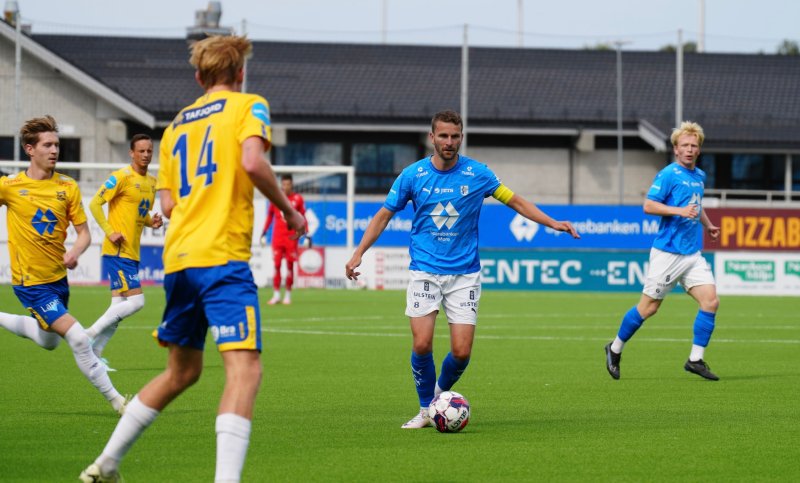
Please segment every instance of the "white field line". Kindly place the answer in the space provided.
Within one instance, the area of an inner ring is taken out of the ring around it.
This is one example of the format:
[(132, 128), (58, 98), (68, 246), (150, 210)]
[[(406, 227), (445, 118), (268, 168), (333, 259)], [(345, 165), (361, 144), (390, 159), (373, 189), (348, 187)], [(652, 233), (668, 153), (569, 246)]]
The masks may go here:
[[(577, 331), (586, 330), (615, 330), (619, 324), (609, 323), (594, 325), (493, 325), (486, 325), (478, 322), (478, 331), (516, 330), (520, 331), (565, 330), (573, 330)], [(325, 325), (324, 329), (337, 331), (366, 329), (377, 330), (408, 330), (408, 324), (379, 325), (368, 323), (364, 324), (334, 325)], [(717, 325), (717, 329), (728, 330), (754, 331), (758, 330), (797, 331), (800, 335), (800, 327), (796, 326), (723, 326)], [(692, 324), (689, 320), (685, 326), (659, 326), (653, 325), (647, 326), (647, 331), (691, 331)], [(312, 327), (304, 327), (296, 321), (289, 329), (316, 330)], [(271, 320), (261, 323), (271, 329)], [(439, 325), (447, 323), (444, 321), (438, 321)]]
[[(481, 313), (478, 320), (493, 319), (532, 320), (537, 319), (573, 319), (590, 318), (600, 320), (610, 319), (618, 322), (624, 314), (594, 313), (572, 313), (542, 314), (530, 313), (522, 315), (516, 314), (487, 314)], [(351, 321), (355, 320), (362, 321), (384, 321), (407, 320), (401, 311), (395, 316), (361, 316), (309, 317), (278, 318), (270, 317), (268, 313), (262, 312), (262, 319), (271, 323), (283, 323), (314, 322)], [(719, 315), (720, 320), (744, 318), (750, 319), (775, 318), (785, 316), (787, 321), (791, 320), (791, 314), (755, 314), (723, 313)], [(690, 311), (686, 313), (687, 320), (693, 320), (695, 312)], [(800, 329), (800, 325), (794, 325), (795, 328)]]
[[(278, 318), (263, 317), (262, 332), (278, 334), (285, 334), (364, 337), (410, 337), (405, 316), (357, 316)], [(494, 335), (481, 333), (487, 331), (512, 329), (519, 330), (579, 330), (594, 331), (599, 330), (614, 331), (619, 323), (614, 319), (602, 324), (592, 325), (571, 324), (567, 325), (554, 324), (522, 326), (492, 325), (478, 323), (478, 332), (475, 339), (496, 340), (584, 341), (607, 341), (609, 336), (598, 337), (547, 335)], [(527, 314), (523, 316), (507, 314), (492, 314), (482, 315), (480, 319), (514, 319), (522, 321), (544, 318), (567, 318), (586, 317), (601, 318), (596, 314), (570, 314)], [(714, 343), (800, 344), (800, 339), (713, 338)], [(727, 326), (723, 322), (717, 326), (727, 331), (796, 330), (800, 331), (800, 325), (767, 325)], [(691, 320), (687, 319), (686, 327), (658, 326), (656, 320), (647, 327), (647, 332), (658, 331), (691, 331)], [(691, 339), (690, 334), (683, 338), (636, 337), (638, 341), (659, 342), (685, 342)], [(335, 326), (327, 326), (321, 329), (300, 327), (304, 324), (322, 323), (327, 324), (332, 322), (350, 322), (351, 324)], [(119, 328), (152, 331), (154, 327), (128, 326), (124, 324)], [(398, 322), (397, 325), (372, 325), (372, 322)], [(271, 324), (290, 324), (291, 327), (276, 328)], [(736, 314), (731, 314), (724, 317), (736, 318)], [(447, 322), (442, 318), (440, 325)], [(448, 335), (436, 335), (443, 338)]]
[[(261, 331), (267, 333), (309, 335), (368, 337), (409, 337), (410, 333), (368, 332), (363, 332), (297, 329), (282, 329), (268, 328)], [(475, 339), (492, 340), (530, 340), (553, 341), (608, 341), (608, 337), (574, 337), (552, 336), (497, 336), (476, 334)], [(714, 338), (713, 343), (753, 343), (776, 344), (800, 344), (800, 340), (796, 339), (726, 339)], [(637, 337), (637, 341), (654, 342), (677, 342), (684, 343), (691, 338), (659, 338)], [(447, 335), (437, 335), (436, 337), (443, 338), (450, 337)]]
[[(367, 337), (410, 337), (408, 330), (393, 327), (390, 329), (397, 329), (393, 332), (358, 332), (350, 330), (325, 330), (297, 328), (293, 329), (285, 328), (263, 328), (261, 333), (332, 336)], [(511, 340), (568, 341), (608, 341), (610, 337), (585, 337), (553, 336), (511, 336), (476, 334), (475, 338), (482, 340)], [(800, 345), (800, 339), (756, 339), (744, 338), (740, 339), (722, 338), (712, 338), (713, 343), (751, 343)], [(677, 342), (684, 343), (692, 338), (688, 335), (683, 338), (669, 338), (637, 337), (636, 341), (651, 342)], [(129, 326), (121, 325), (119, 329), (132, 330), (145, 330), (151, 333), (154, 327)], [(450, 335), (443, 334), (435, 336), (439, 338), (446, 338)]]

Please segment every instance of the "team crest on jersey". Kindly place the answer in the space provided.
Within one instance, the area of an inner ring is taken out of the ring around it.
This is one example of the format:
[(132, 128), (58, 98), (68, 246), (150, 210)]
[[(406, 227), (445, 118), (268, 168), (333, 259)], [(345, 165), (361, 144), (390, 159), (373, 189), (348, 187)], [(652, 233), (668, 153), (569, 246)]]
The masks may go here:
[(149, 199), (142, 199), (138, 207), (138, 212), (140, 217), (146, 217), (146, 216), (149, 211), (151, 206), (150, 201)]
[(469, 186), (467, 185), (462, 185), (460, 188), (461, 195), (464, 196), (468, 195), (469, 193)]
[(66, 191), (57, 191), (56, 193), (56, 197), (58, 201), (65, 201), (66, 199)]
[(106, 189), (112, 189), (116, 186), (117, 182), (117, 181), (116, 177), (112, 175), (109, 178), (105, 183), (104, 185)]
[(52, 234), (56, 226), (57, 220), (56, 215), (49, 209), (43, 211), (39, 208), (31, 221), (32, 225), (40, 235), (48, 234)]

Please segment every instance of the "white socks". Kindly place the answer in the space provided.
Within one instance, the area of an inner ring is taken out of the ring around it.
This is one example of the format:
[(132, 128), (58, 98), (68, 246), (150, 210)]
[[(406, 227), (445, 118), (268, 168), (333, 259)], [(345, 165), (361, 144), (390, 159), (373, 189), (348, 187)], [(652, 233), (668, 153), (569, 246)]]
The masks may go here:
[[(112, 308), (126, 301), (126, 298), (121, 296), (112, 296), (109, 308), (107, 310), (96, 322), (86, 330), (87, 334), (91, 339), (96, 341), (100, 334), (109, 324), (106, 324), (106, 318), (109, 314)], [(110, 323), (119, 322), (119, 320), (112, 319)]]
[(625, 342), (621, 340), (618, 336), (616, 336), (610, 347), (613, 352), (619, 354), (622, 352)]
[(44, 331), (36, 320), (31, 317), (4, 313), (0, 313), (0, 326), (21, 337), (30, 339), (40, 346), (48, 350), (53, 350), (59, 345), (61, 338), (57, 333), (53, 332)]
[(234, 413), (225, 413), (217, 416), (216, 421), (217, 445), (217, 453), (215, 483), (239, 483), (249, 443), (251, 428), (251, 421)]
[(114, 387), (107, 373), (106, 366), (100, 362), (91, 349), (89, 338), (80, 323), (76, 321), (65, 334), (64, 338), (72, 350), (74, 357), (79, 368), (88, 380), (111, 402), (115, 410), (119, 409), (119, 405), (124, 404), (124, 400)]
[[(251, 421), (241, 416), (231, 413), (226, 413), (217, 416), (216, 421), (217, 445), (217, 453), (215, 483), (239, 483), (249, 443), (251, 428)], [(94, 462), (100, 467), (102, 474), (112, 474), (117, 471), (121, 461), (141, 434), (149, 427), (159, 414), (159, 411), (148, 407), (141, 402), (137, 395), (128, 404), (124, 413), (102, 453)]]
[(690, 354), (689, 360), (695, 362), (701, 360), (704, 356), (705, 347), (700, 346), (693, 343)]
[(111, 474), (118, 470), (119, 463), (142, 433), (159, 415), (159, 411), (148, 407), (141, 402), (137, 394), (128, 404), (122, 417), (118, 423), (102, 454), (94, 461), (100, 467), (103, 474)]
[(87, 331), (88, 336), (94, 340), (93, 349), (96, 355), (100, 357), (105, 346), (114, 334), (121, 320), (137, 312), (143, 308), (145, 299), (143, 294), (138, 294), (127, 297), (112, 297), (111, 304), (107, 310)]

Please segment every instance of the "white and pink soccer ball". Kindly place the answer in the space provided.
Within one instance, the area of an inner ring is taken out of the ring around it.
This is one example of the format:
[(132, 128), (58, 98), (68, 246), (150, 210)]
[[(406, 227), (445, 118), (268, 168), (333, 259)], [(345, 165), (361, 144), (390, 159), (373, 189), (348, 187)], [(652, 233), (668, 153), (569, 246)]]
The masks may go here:
[(470, 407), (469, 403), (463, 395), (453, 391), (444, 391), (433, 399), (428, 409), (429, 415), (434, 425), (439, 432), (456, 432), (460, 431), (468, 424), (470, 416)]

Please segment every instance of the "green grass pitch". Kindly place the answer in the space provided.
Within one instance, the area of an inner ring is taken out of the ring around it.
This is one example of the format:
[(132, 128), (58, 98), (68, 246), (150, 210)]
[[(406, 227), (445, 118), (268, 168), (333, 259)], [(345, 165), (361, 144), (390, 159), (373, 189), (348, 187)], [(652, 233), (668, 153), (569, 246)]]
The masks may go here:
[[(701, 482), (800, 481), (800, 299), (722, 296), (716, 331), (706, 358), (722, 381), (710, 383), (684, 371), (696, 306), (688, 296), (674, 293), (628, 345), (622, 360), (622, 379), (614, 382), (605, 371), (603, 345), (615, 335), (620, 318), (638, 299), (638, 294), (604, 294), (484, 291), (472, 362), (456, 388), (472, 403), (472, 420), (461, 434), (440, 434), (433, 429), (401, 430), (400, 425), (416, 413), (417, 402), (409, 367), (411, 341), (402, 292), (296, 290), (292, 306), (266, 306), (267, 293), (261, 291), (265, 374), (257, 406), (243, 481), (403, 481), (628, 481)], [(65, 343), (51, 353), (0, 329), (0, 480), (11, 482), (77, 481), (77, 474), (99, 454), (119, 418), (80, 374)], [(224, 375), (217, 349), (208, 344), (202, 380), (169, 406), (131, 450), (120, 469), (129, 483), (213, 481), (215, 452), (214, 420)], [(160, 287), (149, 287), (146, 308), (123, 323), (104, 354), (118, 371), (110, 374), (119, 391), (132, 394), (163, 369), (167, 352), (155, 344), (149, 334), (159, 321), (165, 297)], [(105, 287), (72, 287), (71, 311), (86, 327), (105, 309), (110, 298)], [(437, 366), (448, 350), (447, 324), (440, 315), (435, 346)], [(1, 311), (23, 313), (9, 286), (0, 286)]]

